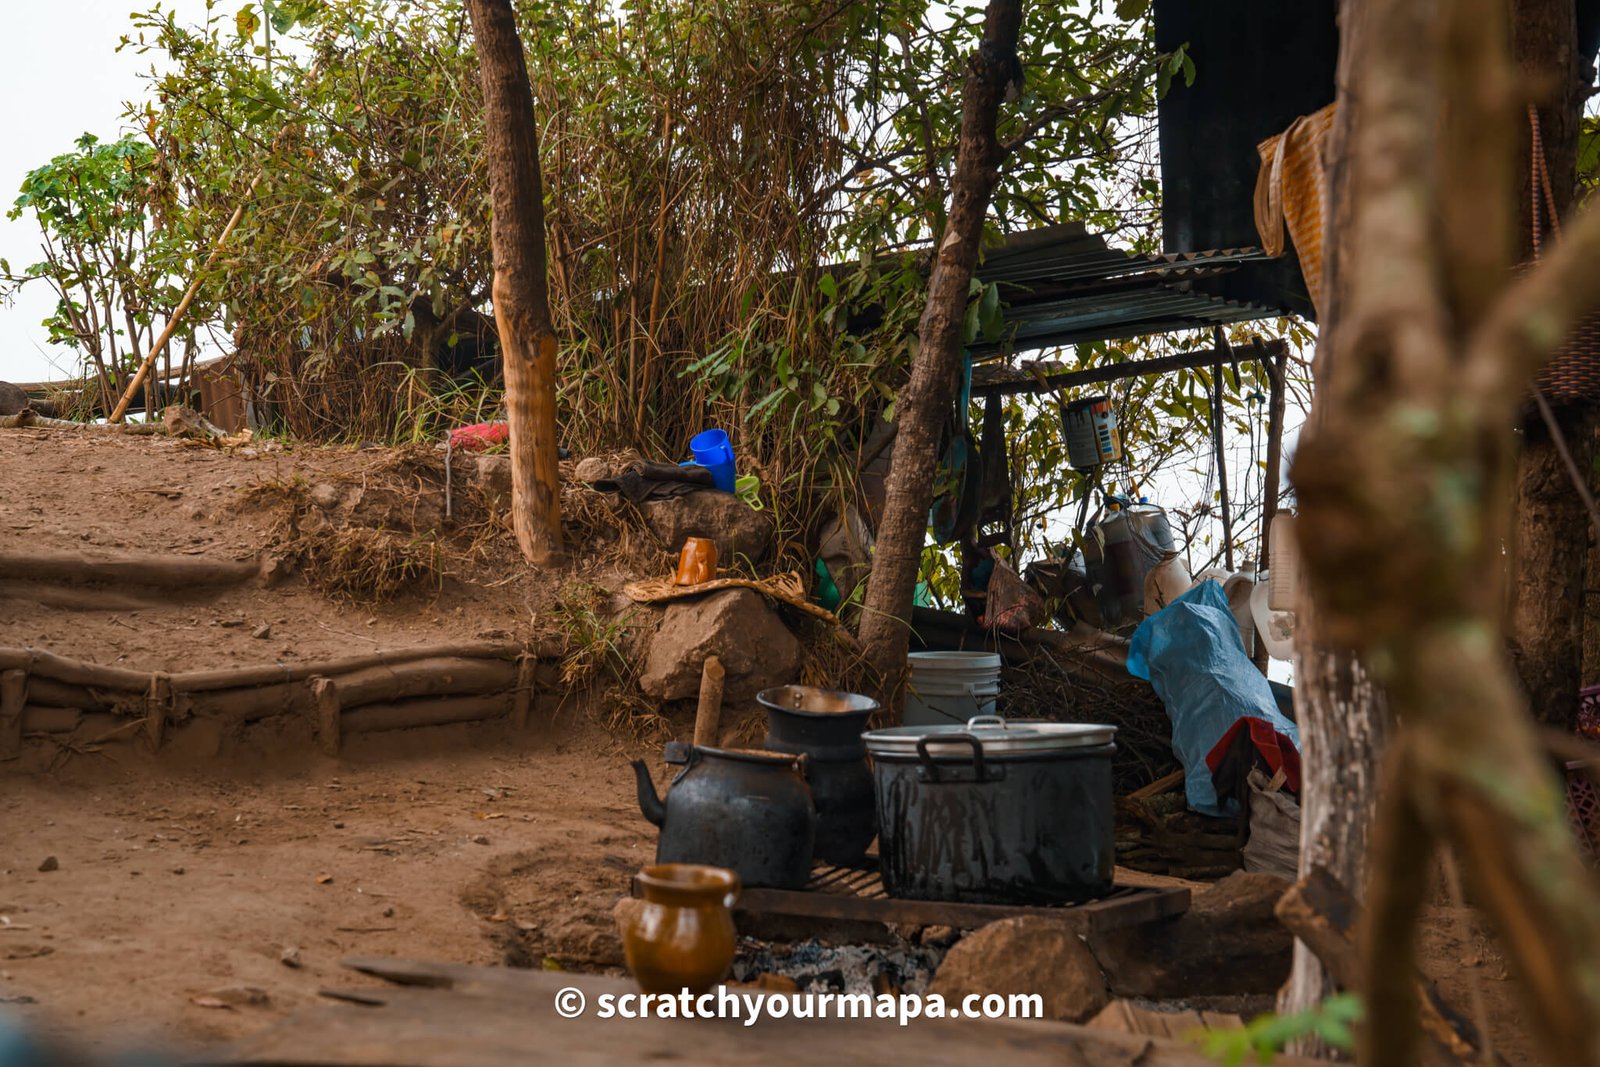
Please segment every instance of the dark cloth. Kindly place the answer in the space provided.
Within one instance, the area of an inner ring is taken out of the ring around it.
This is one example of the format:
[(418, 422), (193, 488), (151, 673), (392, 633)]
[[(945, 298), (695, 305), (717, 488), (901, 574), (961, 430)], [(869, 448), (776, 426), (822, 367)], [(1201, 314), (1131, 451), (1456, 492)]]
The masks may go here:
[(666, 463), (641, 462), (633, 465), (629, 470), (614, 478), (597, 480), (590, 485), (598, 491), (617, 493), (635, 505), (651, 499), (665, 499), (716, 487), (710, 469), (697, 465), (680, 466)]

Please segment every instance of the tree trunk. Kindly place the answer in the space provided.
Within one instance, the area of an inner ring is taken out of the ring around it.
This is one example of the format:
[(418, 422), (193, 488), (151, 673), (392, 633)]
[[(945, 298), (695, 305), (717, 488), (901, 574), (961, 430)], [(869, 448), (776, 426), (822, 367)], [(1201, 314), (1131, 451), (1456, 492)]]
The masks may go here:
[(909, 619), (927, 526), (942, 421), (956, 399), (963, 344), (963, 323), (982, 230), (1004, 153), (995, 135), (999, 107), (1012, 85), (1020, 85), (1021, 69), (1017, 56), (1022, 0), (989, 0), (982, 44), (969, 58), (950, 211), (932, 268), (925, 307), (918, 327), (919, 346), (908, 381), (897, 400), (897, 433), (860, 632), (869, 686), (894, 721), (898, 722), (909, 641)]
[(493, 301), (503, 360), (512, 467), (512, 514), (515, 533), (525, 560), (538, 566), (558, 561), (562, 554), (556, 422), (556, 339), (549, 312), (544, 235), (544, 217), (536, 122), (529, 78), (510, 0), (467, 0), (478, 53), (484, 104), (485, 146), (492, 199)]
[(1516, 145), (1526, 121), (1512, 73), (1503, 0), (1419, 4), (1411, 0), (1342, 0), (1340, 84), (1348, 175), (1338, 242), (1348, 253), (1339, 268), (1344, 296), (1318, 392), (1319, 415), (1302, 436), (1293, 470), (1301, 509), (1296, 528), (1321, 635), (1358, 651), (1381, 685), (1397, 724), (1374, 826), (1363, 933), (1365, 1019), (1359, 1059), (1372, 1067), (1416, 1062), (1415, 926), (1429, 886), (1431, 854), (1442, 843), (1460, 859), (1473, 895), (1499, 931), (1536, 1040), (1548, 1062), (1600, 1065), (1600, 922), (1591, 879), (1568, 832), (1556, 778), (1518, 695), (1504, 646), (1505, 542), (1511, 524), (1513, 428), (1525, 384), (1572, 326), (1600, 303), (1600, 213), (1577, 217), (1536, 268), (1512, 282)]
[[(1571, 729), (1582, 679), (1583, 592), (1590, 521), (1541, 418), (1534, 413), (1525, 417), (1517, 465), (1513, 541), (1514, 561), (1509, 620), (1510, 642), (1520, 681), (1536, 721), (1562, 729)], [(1563, 216), (1573, 202), (1582, 110), (1593, 71), (1585, 70), (1577, 43), (1576, 8), (1571, 0), (1514, 0), (1511, 40), (1524, 95), (1536, 103), (1553, 208)], [(1521, 258), (1529, 258), (1535, 252), (1534, 169), (1529, 133), (1520, 142), (1517, 192)], [(1584, 405), (1556, 408), (1558, 425), (1582, 470), (1588, 471), (1593, 455), (1593, 421)], [(1554, 240), (1554, 224), (1542, 194), (1538, 210), (1544, 245)]]
[[(1387, 713), (1378, 689), (1349, 646), (1338, 647), (1322, 638), (1309, 597), (1303, 594), (1295, 650), (1295, 701), (1302, 746), (1302, 813), (1299, 872), (1303, 878), (1322, 867), (1359, 896), (1366, 886), (1368, 835), (1376, 805)], [(1344, 269), (1354, 255), (1349, 243), (1353, 208), (1349, 153), (1353, 109), (1342, 99), (1328, 143), (1329, 205), (1324, 242), (1324, 288), (1314, 372), (1317, 387), (1309, 420), (1313, 425), (1321, 418), (1323, 389), (1328, 385), (1350, 284)], [(1337, 983), (1314, 953), (1297, 940), (1290, 977), (1279, 998), (1279, 1010), (1296, 1013), (1313, 1008), (1337, 990)], [(1349, 85), (1351, 57), (1359, 53), (1361, 28), (1341, 16), (1340, 86)], [(1332, 1051), (1319, 1036), (1308, 1035), (1291, 1042), (1291, 1051), (1304, 1056), (1326, 1056)]]

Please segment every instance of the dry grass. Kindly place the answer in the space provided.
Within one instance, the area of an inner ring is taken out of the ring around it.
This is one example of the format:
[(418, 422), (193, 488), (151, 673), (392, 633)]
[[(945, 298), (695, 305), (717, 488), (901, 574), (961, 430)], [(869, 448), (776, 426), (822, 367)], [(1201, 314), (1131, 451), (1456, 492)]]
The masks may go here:
[(390, 531), (357, 526), (347, 526), (333, 530), (327, 538), (309, 538), (302, 541), (302, 562), (307, 578), (330, 595), (363, 603), (386, 601), (405, 591), (427, 586), (436, 590), (443, 576), (441, 564), (442, 551), (437, 540), (430, 537), (408, 538)]

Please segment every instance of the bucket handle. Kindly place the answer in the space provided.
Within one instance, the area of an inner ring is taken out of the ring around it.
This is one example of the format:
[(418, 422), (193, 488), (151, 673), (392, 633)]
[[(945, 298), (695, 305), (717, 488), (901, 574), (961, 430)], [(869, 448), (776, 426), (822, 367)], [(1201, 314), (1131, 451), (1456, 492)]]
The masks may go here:
[(919, 738), (916, 745), (917, 755), (922, 765), (921, 776), (926, 781), (935, 783), (940, 781), (940, 765), (928, 750), (929, 741), (965, 743), (971, 747), (973, 754), (972, 760), (975, 780), (980, 783), (987, 780), (982, 742), (971, 734), (961, 733), (951, 733), (934, 738), (929, 736)]

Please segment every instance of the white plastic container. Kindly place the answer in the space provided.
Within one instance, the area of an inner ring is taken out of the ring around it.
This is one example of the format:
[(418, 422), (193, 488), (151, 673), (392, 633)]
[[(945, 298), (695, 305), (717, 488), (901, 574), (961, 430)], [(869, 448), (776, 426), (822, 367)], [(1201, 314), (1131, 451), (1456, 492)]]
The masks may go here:
[(1291, 611), (1274, 610), (1271, 606), (1271, 584), (1269, 571), (1269, 583), (1255, 586), (1252, 592), (1250, 604), (1257, 633), (1270, 656), (1275, 660), (1292, 661), (1295, 614)]
[(1299, 593), (1299, 548), (1295, 537), (1294, 516), (1290, 513), (1281, 511), (1274, 515), (1269, 527), (1270, 564), (1268, 582), (1268, 606), (1274, 611), (1293, 611), (1297, 609)]
[(1182, 556), (1176, 550), (1166, 554), (1162, 559), (1145, 577), (1144, 592), (1144, 611), (1146, 616), (1152, 615), (1192, 588), (1193, 583)]
[(965, 724), (974, 716), (995, 714), (1002, 660), (996, 653), (961, 651), (913, 652), (908, 656), (910, 675), (903, 719), (905, 725), (930, 725)]

